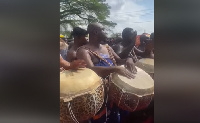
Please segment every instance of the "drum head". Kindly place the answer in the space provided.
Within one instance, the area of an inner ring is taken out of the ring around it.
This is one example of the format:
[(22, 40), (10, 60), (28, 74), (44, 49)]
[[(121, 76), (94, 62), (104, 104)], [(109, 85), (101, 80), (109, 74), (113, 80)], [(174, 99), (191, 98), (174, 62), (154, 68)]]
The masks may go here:
[(76, 96), (76, 95), (85, 93), (91, 91), (95, 88), (97, 88), (100, 84), (101, 86), (101, 78), (93, 71), (90, 69), (84, 68), (76, 71), (68, 70), (60, 72), (60, 97), (66, 97), (64, 98), (71, 97)]
[(140, 59), (138, 62), (137, 61), (135, 65), (140, 68), (144, 70), (145, 72), (150, 73), (154, 73), (154, 59), (146, 58), (142, 58), (144, 59)]
[(128, 78), (115, 73), (111, 75), (113, 76), (112, 77), (111, 81), (117, 86), (121, 89), (122, 89), (127, 92), (131, 93), (135, 93), (133, 94), (140, 96), (148, 95), (154, 93), (154, 82), (150, 75), (146, 73), (146, 72), (141, 69), (137, 67), (136, 66), (137, 70), (137, 74), (135, 74), (135, 78), (133, 79), (128, 79)]

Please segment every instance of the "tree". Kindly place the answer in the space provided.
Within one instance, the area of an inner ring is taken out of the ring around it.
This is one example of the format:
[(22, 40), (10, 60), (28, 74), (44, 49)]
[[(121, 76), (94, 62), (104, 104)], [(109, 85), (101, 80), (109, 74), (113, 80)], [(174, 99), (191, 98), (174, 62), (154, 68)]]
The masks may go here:
[(60, 23), (62, 27), (69, 27), (74, 28), (72, 27), (83, 25), (87, 25), (92, 22), (97, 22), (101, 23), (105, 26), (106, 30), (111, 30), (109, 29), (116, 26), (116, 23), (106, 20), (107, 17), (108, 19), (110, 12), (110, 6), (106, 3), (104, 2), (107, 0), (61, 0), (60, 3)]

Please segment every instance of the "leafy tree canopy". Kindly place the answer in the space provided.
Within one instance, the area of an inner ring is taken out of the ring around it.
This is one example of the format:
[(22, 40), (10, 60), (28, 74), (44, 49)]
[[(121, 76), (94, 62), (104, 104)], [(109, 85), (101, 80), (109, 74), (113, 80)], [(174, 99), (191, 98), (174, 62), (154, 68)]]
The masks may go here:
[(104, 2), (107, 0), (61, 0), (60, 3), (60, 25), (66, 29), (66, 27), (70, 27), (72, 28), (76, 26), (84, 25), (88, 25), (89, 23), (96, 22), (102, 23), (108, 31), (109, 29), (116, 26), (116, 23), (106, 20), (109, 16), (110, 12), (110, 6), (106, 3)]

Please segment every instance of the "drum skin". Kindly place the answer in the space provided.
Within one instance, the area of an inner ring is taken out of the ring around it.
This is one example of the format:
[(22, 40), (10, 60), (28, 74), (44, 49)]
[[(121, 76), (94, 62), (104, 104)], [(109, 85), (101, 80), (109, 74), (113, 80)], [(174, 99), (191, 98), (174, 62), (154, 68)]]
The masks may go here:
[[(132, 81), (136, 83), (140, 83), (139, 87), (138, 85), (138, 88), (136, 84), (131, 86), (132, 85), (127, 84), (127, 82), (124, 82), (117, 77), (121, 76), (115, 73), (110, 76), (110, 77), (109, 96), (110, 100), (114, 102), (117, 106), (123, 110), (125, 110), (131, 112), (141, 110), (147, 108), (151, 101), (154, 95), (154, 83), (152, 78), (145, 72), (141, 69), (137, 67), (138, 72), (136, 75), (135, 80), (133, 79)], [(141, 87), (146, 84), (148, 84), (148, 86)], [(129, 79), (127, 78), (126, 78), (127, 80)], [(149, 82), (150, 84), (147, 83)], [(138, 73), (138, 77), (137, 75)]]
[(103, 104), (104, 100), (104, 86), (103, 86), (101, 78), (94, 72), (89, 69), (85, 68), (77, 71), (64, 71), (60, 72), (60, 123), (74, 123), (90, 119), (91, 118), (99, 111)]
[(143, 58), (141, 59), (137, 62), (135, 64), (136, 66), (142, 69), (146, 72), (154, 79), (154, 59), (147, 58)]

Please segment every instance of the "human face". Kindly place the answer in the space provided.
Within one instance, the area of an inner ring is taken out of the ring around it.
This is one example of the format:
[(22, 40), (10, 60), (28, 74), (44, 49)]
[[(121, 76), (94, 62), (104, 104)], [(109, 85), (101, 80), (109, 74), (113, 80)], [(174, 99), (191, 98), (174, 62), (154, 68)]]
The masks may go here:
[(84, 36), (80, 36), (78, 39), (78, 43), (79, 41), (80, 45), (84, 45), (88, 43), (88, 39), (87, 41), (86, 36), (82, 35)]
[(105, 31), (105, 28), (100, 24), (99, 23), (97, 30), (97, 34), (98, 38), (102, 41), (105, 41), (107, 39), (107, 35)]
[(135, 43), (137, 34), (137, 32), (132, 30), (129, 36), (129, 40), (131, 44)]

